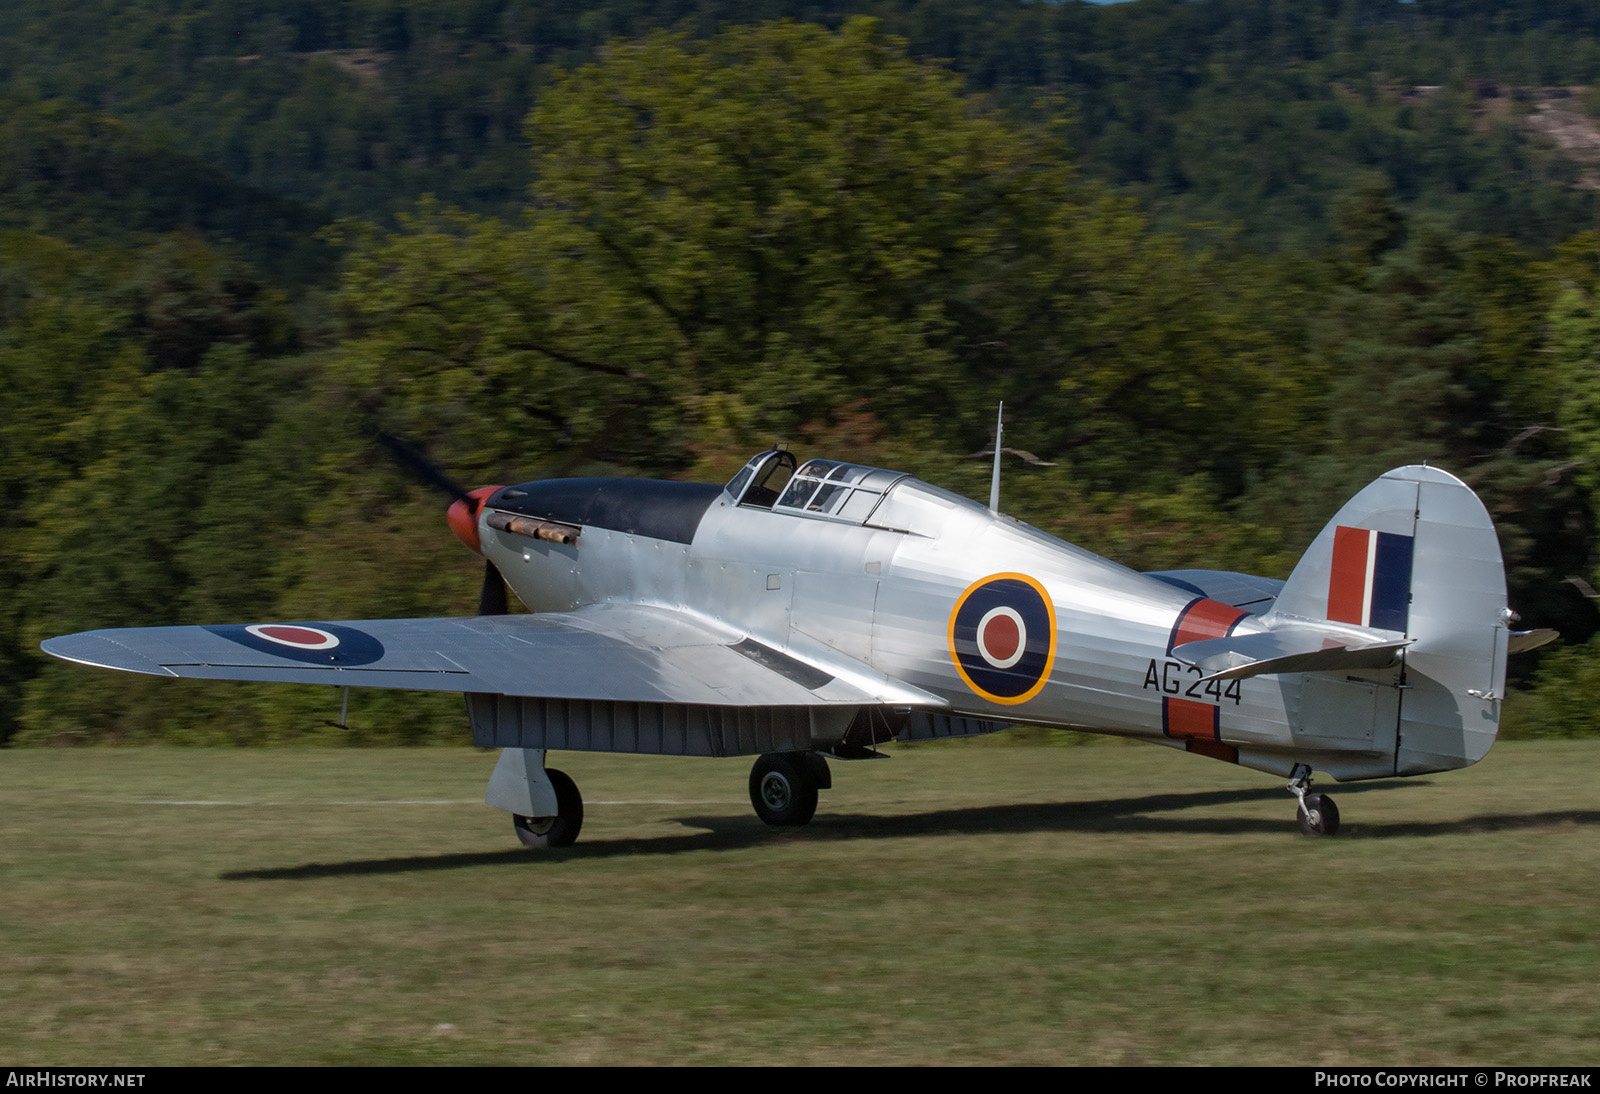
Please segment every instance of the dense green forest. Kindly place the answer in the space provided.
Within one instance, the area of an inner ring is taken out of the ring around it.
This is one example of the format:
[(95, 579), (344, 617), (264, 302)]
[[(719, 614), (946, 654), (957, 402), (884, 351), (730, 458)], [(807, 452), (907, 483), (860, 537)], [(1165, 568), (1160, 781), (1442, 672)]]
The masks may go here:
[(379, 429), (410, 438), (467, 482), (604, 471), (719, 480), (770, 442), (888, 467), (984, 497), (993, 405), (1006, 400), (1010, 441), (1050, 462), (1007, 469), (1006, 509), (1038, 526), (1139, 568), (1212, 567), (1282, 575), (1342, 500), (1388, 466), (1426, 459), (1460, 474), (1481, 493), (1500, 526), (1515, 606), (1529, 625), (1560, 627), (1564, 647), (1521, 660), (1507, 730), (1561, 736), (1600, 729), (1582, 697), (1597, 668), (1594, 552), (1600, 503), (1600, 123), (1600, 10), (1578, 2), (1143, 0), (1116, 5), (921, 0), (822, 6), (796, 3), (239, 2), (19, 0), (0, 9), (0, 502), (0, 578), (13, 606), (0, 621), (0, 741), (460, 740), (460, 702), (394, 692), (357, 695), (346, 731), (331, 693), (93, 675), (38, 655), (40, 639), (84, 628), (197, 621), (471, 613), (477, 568), (444, 529), (439, 501), (371, 440)]

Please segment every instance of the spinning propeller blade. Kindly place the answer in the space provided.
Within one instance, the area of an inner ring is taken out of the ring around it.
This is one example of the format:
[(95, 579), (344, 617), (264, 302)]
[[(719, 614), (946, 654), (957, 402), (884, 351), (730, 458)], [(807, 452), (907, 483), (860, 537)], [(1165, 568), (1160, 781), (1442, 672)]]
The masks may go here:
[(469, 490), (451, 477), (425, 455), (421, 449), (407, 441), (382, 430), (374, 430), (375, 439), (391, 453), (399, 464), (421, 483), (442, 491), (456, 501), (468, 497)]
[(486, 559), (477, 612), (479, 616), (506, 615), (509, 610), (508, 587), (503, 577), (492, 561)]
[[(444, 492), (453, 499), (447, 510), (447, 521), (455, 535), (475, 552), (481, 553), (478, 522), (483, 504), (500, 487), (492, 486), (469, 490), (429, 459), (418, 446), (380, 429), (374, 429), (375, 439), (393, 455), (397, 462), (417, 480)], [(509, 593), (505, 580), (492, 561), (486, 560), (478, 607), (478, 615), (503, 615), (509, 612)]]

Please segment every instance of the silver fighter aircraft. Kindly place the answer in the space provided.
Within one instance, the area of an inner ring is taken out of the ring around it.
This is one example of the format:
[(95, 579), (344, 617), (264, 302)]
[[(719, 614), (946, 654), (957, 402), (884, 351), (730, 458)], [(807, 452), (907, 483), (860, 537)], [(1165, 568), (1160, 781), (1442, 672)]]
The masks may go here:
[[(449, 507), (454, 533), (487, 561), (480, 615), (468, 618), (185, 626), (94, 631), (47, 640), (44, 651), (72, 662), (164, 676), (464, 692), (475, 744), (502, 749), (485, 800), (513, 814), (516, 834), (529, 847), (572, 844), (582, 823), (582, 797), (569, 777), (544, 765), (547, 749), (706, 756), (757, 755), (748, 783), (755, 812), (770, 825), (805, 825), (832, 779), (827, 761), (875, 757), (882, 742), (986, 734), (1018, 722), (1135, 737), (1288, 778), (1306, 835), (1334, 834), (1340, 818), (1329, 796), (1308, 791), (1314, 768), (1342, 782), (1464, 768), (1485, 756), (1497, 733), (1507, 654), (1548, 641), (1555, 632), (1511, 630), (1501, 554), (1491, 519), (1473, 492), (1449, 473), (1418, 465), (1389, 472), (1358, 493), (1321, 532), (1286, 581), (1215, 571), (1134, 572), (969, 500), (902, 473), (819, 458), (805, 462), (778, 448), (758, 454), (726, 485), (601, 478), (555, 479), (471, 491)], [(533, 614), (506, 614), (507, 585)]]

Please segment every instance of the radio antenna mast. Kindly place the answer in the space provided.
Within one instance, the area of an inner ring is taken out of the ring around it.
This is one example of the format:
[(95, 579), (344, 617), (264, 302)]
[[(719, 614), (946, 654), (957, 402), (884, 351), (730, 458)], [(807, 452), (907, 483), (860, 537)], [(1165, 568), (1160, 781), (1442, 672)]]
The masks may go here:
[(993, 447), (994, 451), (989, 508), (991, 512), (999, 514), (1000, 470), (1003, 433), (1003, 400), (998, 407), (994, 443)]

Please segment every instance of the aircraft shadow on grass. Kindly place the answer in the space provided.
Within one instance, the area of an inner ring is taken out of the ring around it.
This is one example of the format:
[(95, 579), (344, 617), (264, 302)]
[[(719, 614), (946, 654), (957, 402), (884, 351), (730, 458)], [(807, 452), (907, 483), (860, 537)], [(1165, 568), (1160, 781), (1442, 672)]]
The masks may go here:
[[(1013, 803), (892, 816), (837, 814), (776, 838), (809, 842), (907, 838), (931, 835), (1012, 835), (1022, 833), (1175, 833), (1231, 836), (1281, 832), (1283, 826), (1267, 818), (1231, 816), (1170, 816), (1180, 810), (1277, 800), (1283, 789), (1263, 789), (1181, 792), (1064, 803)], [(292, 880), (459, 869), (486, 866), (549, 868), (564, 862), (620, 857), (739, 850), (774, 843), (774, 833), (742, 815), (677, 817), (679, 823), (699, 831), (660, 837), (601, 840), (536, 856), (517, 850), (355, 860), (225, 872), (222, 880)], [(1490, 814), (1437, 822), (1362, 823), (1347, 830), (1352, 839), (1416, 838), (1482, 832), (1600, 824), (1600, 810), (1545, 810), (1520, 814)], [(1364, 793), (1427, 785), (1421, 781), (1408, 784), (1366, 784), (1345, 787), (1345, 793)]]

